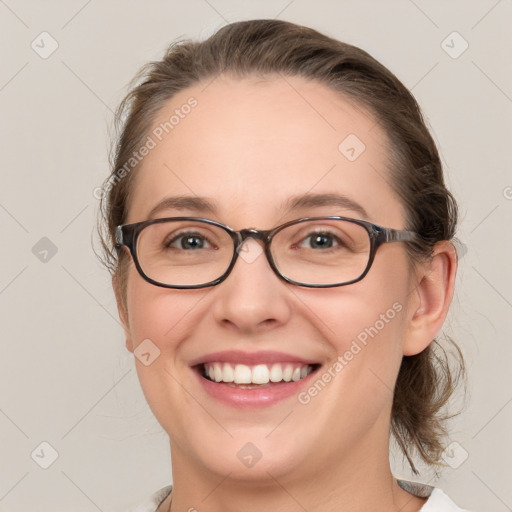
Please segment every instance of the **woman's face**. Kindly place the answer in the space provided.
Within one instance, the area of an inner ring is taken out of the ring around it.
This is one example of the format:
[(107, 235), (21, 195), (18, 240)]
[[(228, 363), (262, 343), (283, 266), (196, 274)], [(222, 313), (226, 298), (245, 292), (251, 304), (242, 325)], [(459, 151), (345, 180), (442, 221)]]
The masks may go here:
[[(216, 474), (244, 480), (273, 477), (283, 482), (292, 475), (319, 473), (343, 459), (357, 465), (377, 452), (386, 457), (393, 388), (403, 354), (409, 321), (418, 299), (403, 243), (384, 244), (378, 251), (371, 270), (362, 281), (346, 286), (325, 289), (303, 288), (286, 283), (273, 273), (258, 242), (249, 239), (227, 280), (214, 287), (192, 290), (164, 289), (142, 280), (131, 262), (128, 274), (125, 326), (128, 350), (133, 351), (146, 339), (143, 352), (150, 352), (150, 365), (135, 359), (141, 386), (153, 412), (170, 437), (174, 464), (207, 474)], [(157, 212), (153, 217), (193, 216), (213, 219), (238, 230), (245, 228), (269, 229), (300, 217), (336, 215), (368, 220), (385, 227), (404, 229), (404, 212), (389, 183), (387, 141), (379, 125), (347, 99), (321, 85), (300, 78), (240, 79), (221, 78), (191, 87), (174, 97), (159, 113), (150, 134), (155, 144), (141, 162), (134, 184), (127, 223), (147, 220), (154, 207), (167, 197), (191, 198)], [(279, 365), (273, 370), (306, 367), (313, 372), (297, 381), (257, 385), (250, 389), (209, 381), (201, 374), (205, 362), (231, 366)], [(198, 103), (191, 108), (182, 108), (192, 96)], [(161, 128), (175, 114), (171, 127)]]

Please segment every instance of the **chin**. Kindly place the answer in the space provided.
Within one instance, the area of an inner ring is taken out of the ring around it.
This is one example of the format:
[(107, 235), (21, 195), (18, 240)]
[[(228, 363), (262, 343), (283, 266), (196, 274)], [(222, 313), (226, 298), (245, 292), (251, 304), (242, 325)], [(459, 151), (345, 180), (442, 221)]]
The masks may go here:
[[(302, 466), (308, 450), (302, 441), (300, 451), (294, 442), (283, 443), (283, 437), (274, 439), (266, 438), (259, 433), (252, 437), (248, 431), (246, 435), (239, 435), (227, 441), (223, 435), (223, 440), (213, 440), (204, 446), (203, 450), (197, 451), (197, 443), (195, 447), (196, 457), (203, 466), (206, 471), (217, 474), (224, 479), (228, 474), (230, 480), (234, 480), (244, 484), (257, 483), (261, 484), (266, 481), (275, 487), (275, 480), (284, 479)], [(296, 436), (289, 435), (287, 440), (296, 439)]]

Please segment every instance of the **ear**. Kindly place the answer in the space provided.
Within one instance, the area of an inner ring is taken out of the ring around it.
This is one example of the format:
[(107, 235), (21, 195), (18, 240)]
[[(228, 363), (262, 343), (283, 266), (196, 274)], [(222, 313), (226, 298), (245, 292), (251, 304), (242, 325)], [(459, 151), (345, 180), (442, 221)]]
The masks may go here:
[(118, 279), (115, 274), (112, 278), (112, 285), (115, 295), (119, 317), (121, 321), (125, 335), (125, 342), (127, 350), (133, 353), (134, 348), (131, 337), (127, 307), (126, 301), (123, 299)]
[(457, 254), (454, 245), (448, 241), (442, 241), (435, 245), (432, 258), (428, 262), (419, 268), (416, 277), (417, 282), (415, 292), (410, 296), (408, 326), (404, 344), (403, 355), (408, 356), (417, 354), (424, 350), (434, 339), (441, 329), (448, 312), (453, 295), (457, 266)]

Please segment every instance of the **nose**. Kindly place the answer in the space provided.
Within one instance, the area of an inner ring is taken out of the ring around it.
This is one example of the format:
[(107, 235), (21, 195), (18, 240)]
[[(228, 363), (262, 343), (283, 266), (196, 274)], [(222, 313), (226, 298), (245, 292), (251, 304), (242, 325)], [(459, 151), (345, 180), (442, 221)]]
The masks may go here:
[(291, 303), (287, 286), (272, 270), (265, 256), (261, 242), (249, 237), (243, 243), (239, 249), (238, 258), (229, 276), (217, 286), (217, 294), (213, 309), (216, 320), (225, 327), (247, 334), (260, 333), (286, 324), (291, 316)]

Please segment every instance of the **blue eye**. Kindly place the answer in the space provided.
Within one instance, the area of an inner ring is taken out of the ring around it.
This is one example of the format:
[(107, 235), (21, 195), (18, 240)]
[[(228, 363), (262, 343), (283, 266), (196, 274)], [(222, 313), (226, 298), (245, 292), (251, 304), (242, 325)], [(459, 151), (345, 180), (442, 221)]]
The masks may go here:
[(183, 233), (173, 238), (166, 246), (166, 247), (185, 250), (197, 250), (212, 247), (208, 241), (205, 237), (200, 235), (196, 233)]
[(314, 249), (328, 249), (340, 244), (339, 243), (339, 239), (333, 235), (328, 233), (312, 233), (303, 240), (300, 245), (302, 247), (306, 247)]

